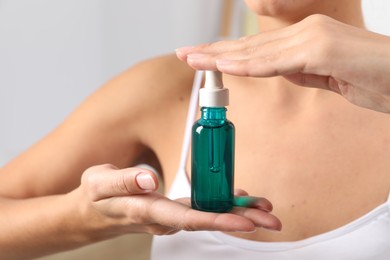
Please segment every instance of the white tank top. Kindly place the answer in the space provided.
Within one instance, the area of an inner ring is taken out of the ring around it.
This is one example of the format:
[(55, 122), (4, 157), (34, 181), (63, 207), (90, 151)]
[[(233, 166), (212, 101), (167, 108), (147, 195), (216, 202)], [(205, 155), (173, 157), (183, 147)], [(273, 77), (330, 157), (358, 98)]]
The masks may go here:
[[(356, 220), (334, 230), (299, 241), (289, 242), (258, 242), (234, 237), (221, 232), (212, 232), (206, 231), (190, 232), (182, 231), (173, 235), (154, 237), (152, 245), (152, 260), (216, 260), (221, 259), (225, 260), (234, 259), (252, 260), (256, 259), (267, 260), (307, 260), (389, 260), (390, 256), (390, 195), (388, 201)], [(195, 119), (197, 106), (198, 92), (201, 84), (203, 73), (198, 71), (195, 76), (190, 103), (179, 169), (168, 195), (172, 199), (184, 197), (190, 197), (190, 184), (185, 170), (190, 145), (191, 127)]]

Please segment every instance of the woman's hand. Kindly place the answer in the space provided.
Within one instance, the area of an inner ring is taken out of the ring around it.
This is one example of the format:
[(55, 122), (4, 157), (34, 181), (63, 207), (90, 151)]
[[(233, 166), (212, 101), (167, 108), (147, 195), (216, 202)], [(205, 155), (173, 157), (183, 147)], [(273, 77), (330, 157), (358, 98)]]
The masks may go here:
[[(136, 168), (118, 169), (111, 165), (103, 165), (90, 168), (83, 174), (80, 187), (74, 191), (78, 196), (79, 203), (82, 209), (81, 214), (86, 226), (96, 234), (96, 239), (106, 239), (105, 235), (113, 236), (135, 232), (144, 232), (159, 235), (173, 234), (181, 230), (193, 231), (198, 230), (213, 230), (235, 232), (251, 232), (260, 227), (277, 230), (281, 230), (281, 223), (277, 218), (269, 213), (272, 209), (272, 205), (268, 200), (261, 198), (251, 199), (250, 208), (236, 207), (229, 213), (220, 214), (197, 211), (190, 208), (190, 202), (188, 198), (170, 200), (156, 192), (158, 185), (158, 179), (153, 173), (146, 169)], [(238, 190), (237, 195), (243, 196), (247, 195), (244, 191)]]
[(177, 50), (177, 56), (195, 69), (208, 70), (219, 70), (224, 73), (240, 76), (261, 77), (283, 76), (294, 83), (303, 86), (327, 89), (339, 93), (352, 103), (359, 106), (382, 112), (390, 113), (390, 37), (381, 35), (347, 25), (322, 15), (312, 15), (298, 23), (282, 29), (258, 34), (233, 41), (224, 41), (192, 47), (186, 47)]

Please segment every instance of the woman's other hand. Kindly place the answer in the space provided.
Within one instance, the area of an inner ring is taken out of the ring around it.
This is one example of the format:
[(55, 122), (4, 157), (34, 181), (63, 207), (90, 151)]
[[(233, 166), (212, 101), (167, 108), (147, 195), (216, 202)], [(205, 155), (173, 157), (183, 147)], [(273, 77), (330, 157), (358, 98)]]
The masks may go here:
[(282, 29), (266, 32), (232, 41), (224, 41), (192, 47), (185, 47), (177, 50), (177, 56), (195, 69), (206, 70), (219, 70), (224, 73), (240, 76), (261, 77), (283, 76), (294, 83), (303, 86), (327, 89), (339, 93), (352, 103), (359, 106), (382, 112), (390, 113), (390, 37), (385, 36), (351, 26), (322, 15), (312, 15), (298, 23)]
[[(84, 172), (80, 187), (73, 192), (79, 204), (81, 217), (85, 222), (85, 227), (96, 235), (95, 239), (100, 240), (100, 236), (106, 237), (136, 232), (143, 232), (158, 235), (172, 234), (182, 230), (192, 231), (201, 230), (214, 230), (230, 232), (251, 232), (260, 227), (277, 230), (281, 230), (281, 223), (277, 218), (269, 213), (272, 209), (271, 203), (263, 198), (258, 198), (246, 208), (242, 207), (236, 207), (229, 213), (218, 214), (198, 211), (191, 209), (190, 200), (186, 198), (175, 200), (171, 200), (156, 192), (158, 185), (158, 179), (151, 171), (140, 168), (133, 168), (119, 169), (111, 165), (103, 165), (90, 168)], [(247, 195), (242, 191), (238, 191), (237, 195)]]

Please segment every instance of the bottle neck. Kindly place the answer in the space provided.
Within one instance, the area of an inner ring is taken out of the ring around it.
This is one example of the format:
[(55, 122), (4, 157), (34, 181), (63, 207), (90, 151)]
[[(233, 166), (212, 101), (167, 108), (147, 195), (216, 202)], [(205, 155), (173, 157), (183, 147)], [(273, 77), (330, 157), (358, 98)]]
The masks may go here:
[(201, 110), (201, 121), (205, 124), (211, 126), (216, 126), (224, 124), (226, 120), (226, 113), (227, 109), (224, 107), (202, 107)]

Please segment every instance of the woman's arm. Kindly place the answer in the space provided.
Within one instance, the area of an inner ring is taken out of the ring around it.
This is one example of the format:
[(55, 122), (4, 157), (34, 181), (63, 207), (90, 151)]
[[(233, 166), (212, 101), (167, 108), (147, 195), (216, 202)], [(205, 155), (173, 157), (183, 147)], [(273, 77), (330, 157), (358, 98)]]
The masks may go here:
[(269, 213), (272, 209), (272, 205), (265, 199), (258, 199), (253, 208), (234, 208), (231, 213), (224, 214), (208, 213), (190, 209), (188, 198), (174, 201), (168, 199), (155, 191), (158, 186), (158, 181), (155, 175), (146, 169), (136, 168), (119, 169), (111, 165), (103, 165), (90, 168), (83, 175), (80, 187), (65, 195), (56, 195), (27, 199), (0, 199), (0, 259), (29, 259), (57, 252), (76, 248), (84, 245), (129, 233), (138, 233), (142, 232), (160, 235), (173, 234), (181, 230), (193, 231), (198, 230), (215, 230), (231, 232), (249, 232), (258, 227), (280, 230), (281, 226), (279, 220)]
[(48, 254), (78, 247), (88, 242), (92, 242), (85, 231), (85, 227), (81, 223), (80, 215), (76, 201), (68, 195), (55, 195), (43, 197), (20, 200), (16, 199), (0, 198), (0, 224), (2, 231), (0, 234), (0, 259), (29, 259)]
[(282, 29), (258, 34), (233, 41), (225, 41), (188, 48), (178, 49), (177, 53), (178, 57), (196, 69), (220, 70), (225, 73), (241, 76), (262, 77), (282, 76), (299, 85), (327, 89), (339, 93), (352, 103), (373, 110), (390, 113), (390, 37), (381, 35), (348, 25), (322, 15), (312, 15), (298, 23)]

